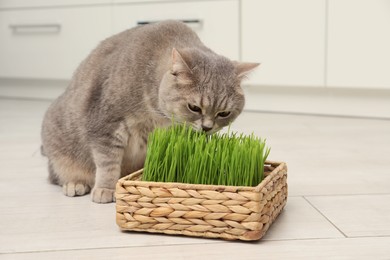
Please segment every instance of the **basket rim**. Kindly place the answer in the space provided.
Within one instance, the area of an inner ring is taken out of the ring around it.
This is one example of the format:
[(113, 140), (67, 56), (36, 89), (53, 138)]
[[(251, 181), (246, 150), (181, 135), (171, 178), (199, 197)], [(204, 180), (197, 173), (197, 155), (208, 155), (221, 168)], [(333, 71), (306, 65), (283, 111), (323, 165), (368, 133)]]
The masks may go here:
[(287, 171), (287, 167), (285, 162), (270, 161), (266, 161), (264, 165), (270, 168), (271, 172), (256, 186), (237, 186), (219, 185), (197, 184), (184, 183), (172, 182), (154, 182), (138, 180), (132, 180), (139, 176), (143, 173), (143, 168), (119, 179), (117, 182), (125, 186), (133, 186), (154, 187), (177, 188), (187, 190), (195, 189), (198, 190), (220, 190), (236, 192), (237, 191), (247, 191), (258, 192), (271, 181), (277, 173), (283, 170)]

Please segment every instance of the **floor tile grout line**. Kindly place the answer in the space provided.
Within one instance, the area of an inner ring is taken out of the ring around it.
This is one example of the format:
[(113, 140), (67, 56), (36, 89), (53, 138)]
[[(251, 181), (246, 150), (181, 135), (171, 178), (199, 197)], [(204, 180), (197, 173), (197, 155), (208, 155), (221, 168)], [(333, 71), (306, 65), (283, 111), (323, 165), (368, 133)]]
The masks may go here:
[(252, 243), (279, 242), (298, 241), (321, 240), (330, 240), (345, 239), (338, 237), (326, 237), (324, 238), (312, 238), (290, 239), (281, 239), (279, 240), (275, 239), (255, 241), (221, 241), (210, 243), (199, 243), (177, 244), (155, 245), (126, 246), (110, 247), (81, 248), (67, 249), (42, 250), (32, 251), (8, 252), (0, 252), (0, 255), (25, 254), (31, 254), (46, 253), (61, 252), (78, 251), (95, 250), (118, 249), (133, 248), (156, 247), (160, 247), (183, 246), (193, 246), (211, 244), (235, 243), (254, 244)]
[(337, 237), (329, 237), (311, 238), (304, 238), (278, 239), (274, 239), (264, 240), (261, 242), (276, 242), (281, 241), (279, 242), (296, 241), (301, 241), (320, 240), (330, 240), (349, 239), (354, 239), (373, 238), (390, 238), (390, 235), (372, 235), (368, 236), (355, 236)]
[[(85, 248), (64, 249), (50, 250), (25, 251), (15, 252), (0, 252), (0, 256), (3, 255), (31, 254), (47, 253), (64, 252), (76, 251), (97, 250), (122, 249), (140, 248), (147, 247), (159, 247), (182, 246), (193, 246), (209, 244), (237, 243), (242, 243), (253, 244), (253, 242), (238, 241), (234, 242), (230, 241), (219, 241), (221, 242), (205, 243), (200, 243), (178, 244), (154, 245), (127, 246), (109, 247)], [(378, 236), (362, 236), (340, 237), (334, 237), (312, 238), (308, 238), (286, 239), (275, 239), (263, 240), (255, 242), (255, 243), (278, 242), (302, 241), (321, 240), (330, 240), (353, 239), (376, 238), (390, 238), (390, 235), (380, 235)]]
[(49, 249), (45, 250), (29, 251), (9, 252), (0, 252), (0, 255), (24, 254), (44, 253), (61, 252), (76, 251), (95, 250), (118, 249), (122, 249), (129, 248), (129, 249), (134, 248), (155, 247), (159, 247), (180, 246), (190, 246), (197, 245), (214, 244), (218, 244), (227, 243), (230, 241), (213, 241), (215, 242), (207, 243), (197, 243), (179, 244), (175, 244), (155, 245), (146, 245), (132, 246), (102, 247), (81, 248), (67, 249), (57, 249), (51, 250)]
[[(49, 250), (51, 249), (44, 250), (30, 251), (8, 252), (0, 252), (0, 255), (24, 254), (28, 254), (49, 253), (61, 252), (78, 251), (95, 250), (118, 249), (134, 248), (155, 247), (159, 247), (182, 246), (192, 246), (210, 244), (218, 244), (229, 243), (233, 241), (219, 241), (221, 242), (207, 243), (200, 243), (178, 244), (155, 245), (149, 246), (151, 245), (130, 246), (107, 247), (85, 248), (63, 249), (59, 249)], [(341, 239), (339, 238), (304, 238), (302, 239), (293, 239), (271, 240), (273, 239), (267, 240), (263, 240), (260, 242), (268, 242), (287, 241), (314, 240), (318, 240), (325, 239), (323, 240)], [(236, 243), (253, 244), (253, 241), (236, 241), (232, 243)]]
[(353, 239), (364, 238), (390, 238), (390, 235), (366, 235), (362, 236), (348, 236), (348, 239), (353, 238)]
[(346, 196), (344, 197), (351, 196), (378, 196), (383, 195), (387, 196), (390, 195), (390, 193), (363, 193), (357, 194), (359, 193), (354, 194), (350, 193), (352, 194), (326, 194), (310, 195), (312, 194), (304, 195), (290, 195), (287, 197), (292, 198), (310, 197), (339, 197)]
[(349, 236), (348, 238), (344, 237), (314, 237), (310, 238), (291, 238), (279, 239), (275, 239), (263, 240), (263, 242), (280, 242), (297, 241), (302, 241), (319, 240), (330, 240), (345, 239), (349, 239)]
[(316, 207), (309, 201), (309, 199), (304, 196), (301, 197), (312, 207), (321, 215), (335, 228), (346, 238), (348, 238), (348, 236), (338, 227), (324, 214)]

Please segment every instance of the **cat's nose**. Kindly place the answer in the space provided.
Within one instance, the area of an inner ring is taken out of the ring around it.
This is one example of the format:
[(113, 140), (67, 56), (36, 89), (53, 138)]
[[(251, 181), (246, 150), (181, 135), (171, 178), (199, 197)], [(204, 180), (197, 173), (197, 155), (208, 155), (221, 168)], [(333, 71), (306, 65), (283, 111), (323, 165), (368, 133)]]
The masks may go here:
[(202, 126), (203, 131), (207, 132), (211, 130), (212, 128), (213, 127)]

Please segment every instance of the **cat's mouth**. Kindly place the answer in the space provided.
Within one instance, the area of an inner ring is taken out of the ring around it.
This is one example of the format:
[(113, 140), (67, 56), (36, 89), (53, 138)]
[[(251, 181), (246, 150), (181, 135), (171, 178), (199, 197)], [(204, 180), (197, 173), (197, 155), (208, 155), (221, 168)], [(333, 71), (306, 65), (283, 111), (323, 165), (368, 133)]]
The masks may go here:
[(220, 130), (220, 128), (212, 127), (214, 128), (208, 129), (204, 129), (203, 127), (193, 124), (191, 124), (191, 126), (195, 131), (199, 132), (203, 132), (208, 135), (210, 135), (214, 134)]
[(166, 115), (163, 111), (159, 111), (162, 116), (171, 120), (171, 124), (176, 124), (185, 125), (191, 127), (194, 131), (199, 132), (203, 132), (207, 134), (207, 135), (211, 135), (221, 130), (221, 128), (215, 126), (210, 129), (206, 129), (199, 124), (199, 122), (191, 122), (184, 120), (177, 116), (173, 115), (170, 116)]
[(206, 131), (200, 126), (197, 124), (192, 122), (176, 120), (172, 120), (172, 122), (175, 124), (185, 125), (191, 127), (194, 131), (199, 132), (203, 132), (207, 134), (207, 135), (212, 134), (218, 131), (219, 130), (213, 129), (209, 129), (211, 130)]

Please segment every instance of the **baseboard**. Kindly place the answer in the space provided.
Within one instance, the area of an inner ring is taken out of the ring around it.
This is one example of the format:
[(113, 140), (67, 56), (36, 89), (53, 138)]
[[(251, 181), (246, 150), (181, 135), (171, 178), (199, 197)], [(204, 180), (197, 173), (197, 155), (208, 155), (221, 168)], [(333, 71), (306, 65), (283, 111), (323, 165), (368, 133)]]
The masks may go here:
[(67, 80), (54, 80), (32, 79), (18, 79), (4, 78), (0, 78), (0, 97), (13, 98), (41, 99), (45, 99), (52, 100), (59, 96), (65, 89), (70, 82)]
[[(361, 89), (339, 88), (307, 87), (260, 86), (243, 85), (246, 96), (246, 104), (245, 109), (249, 111), (314, 114), (323, 115), (352, 116), (390, 119), (390, 90), (382, 89)], [(42, 99), (53, 100), (61, 94), (70, 82), (66, 80), (16, 79), (8, 79), (0, 78), (0, 97), (15, 98)]]
[(255, 111), (281, 112), (284, 113), (296, 113), (326, 115), (349, 116), (360, 117), (383, 118), (390, 119), (390, 90), (384, 89), (364, 89), (309, 87), (289, 87), (267, 86), (250, 86), (246, 85), (244, 89), (246, 96), (246, 110)]

